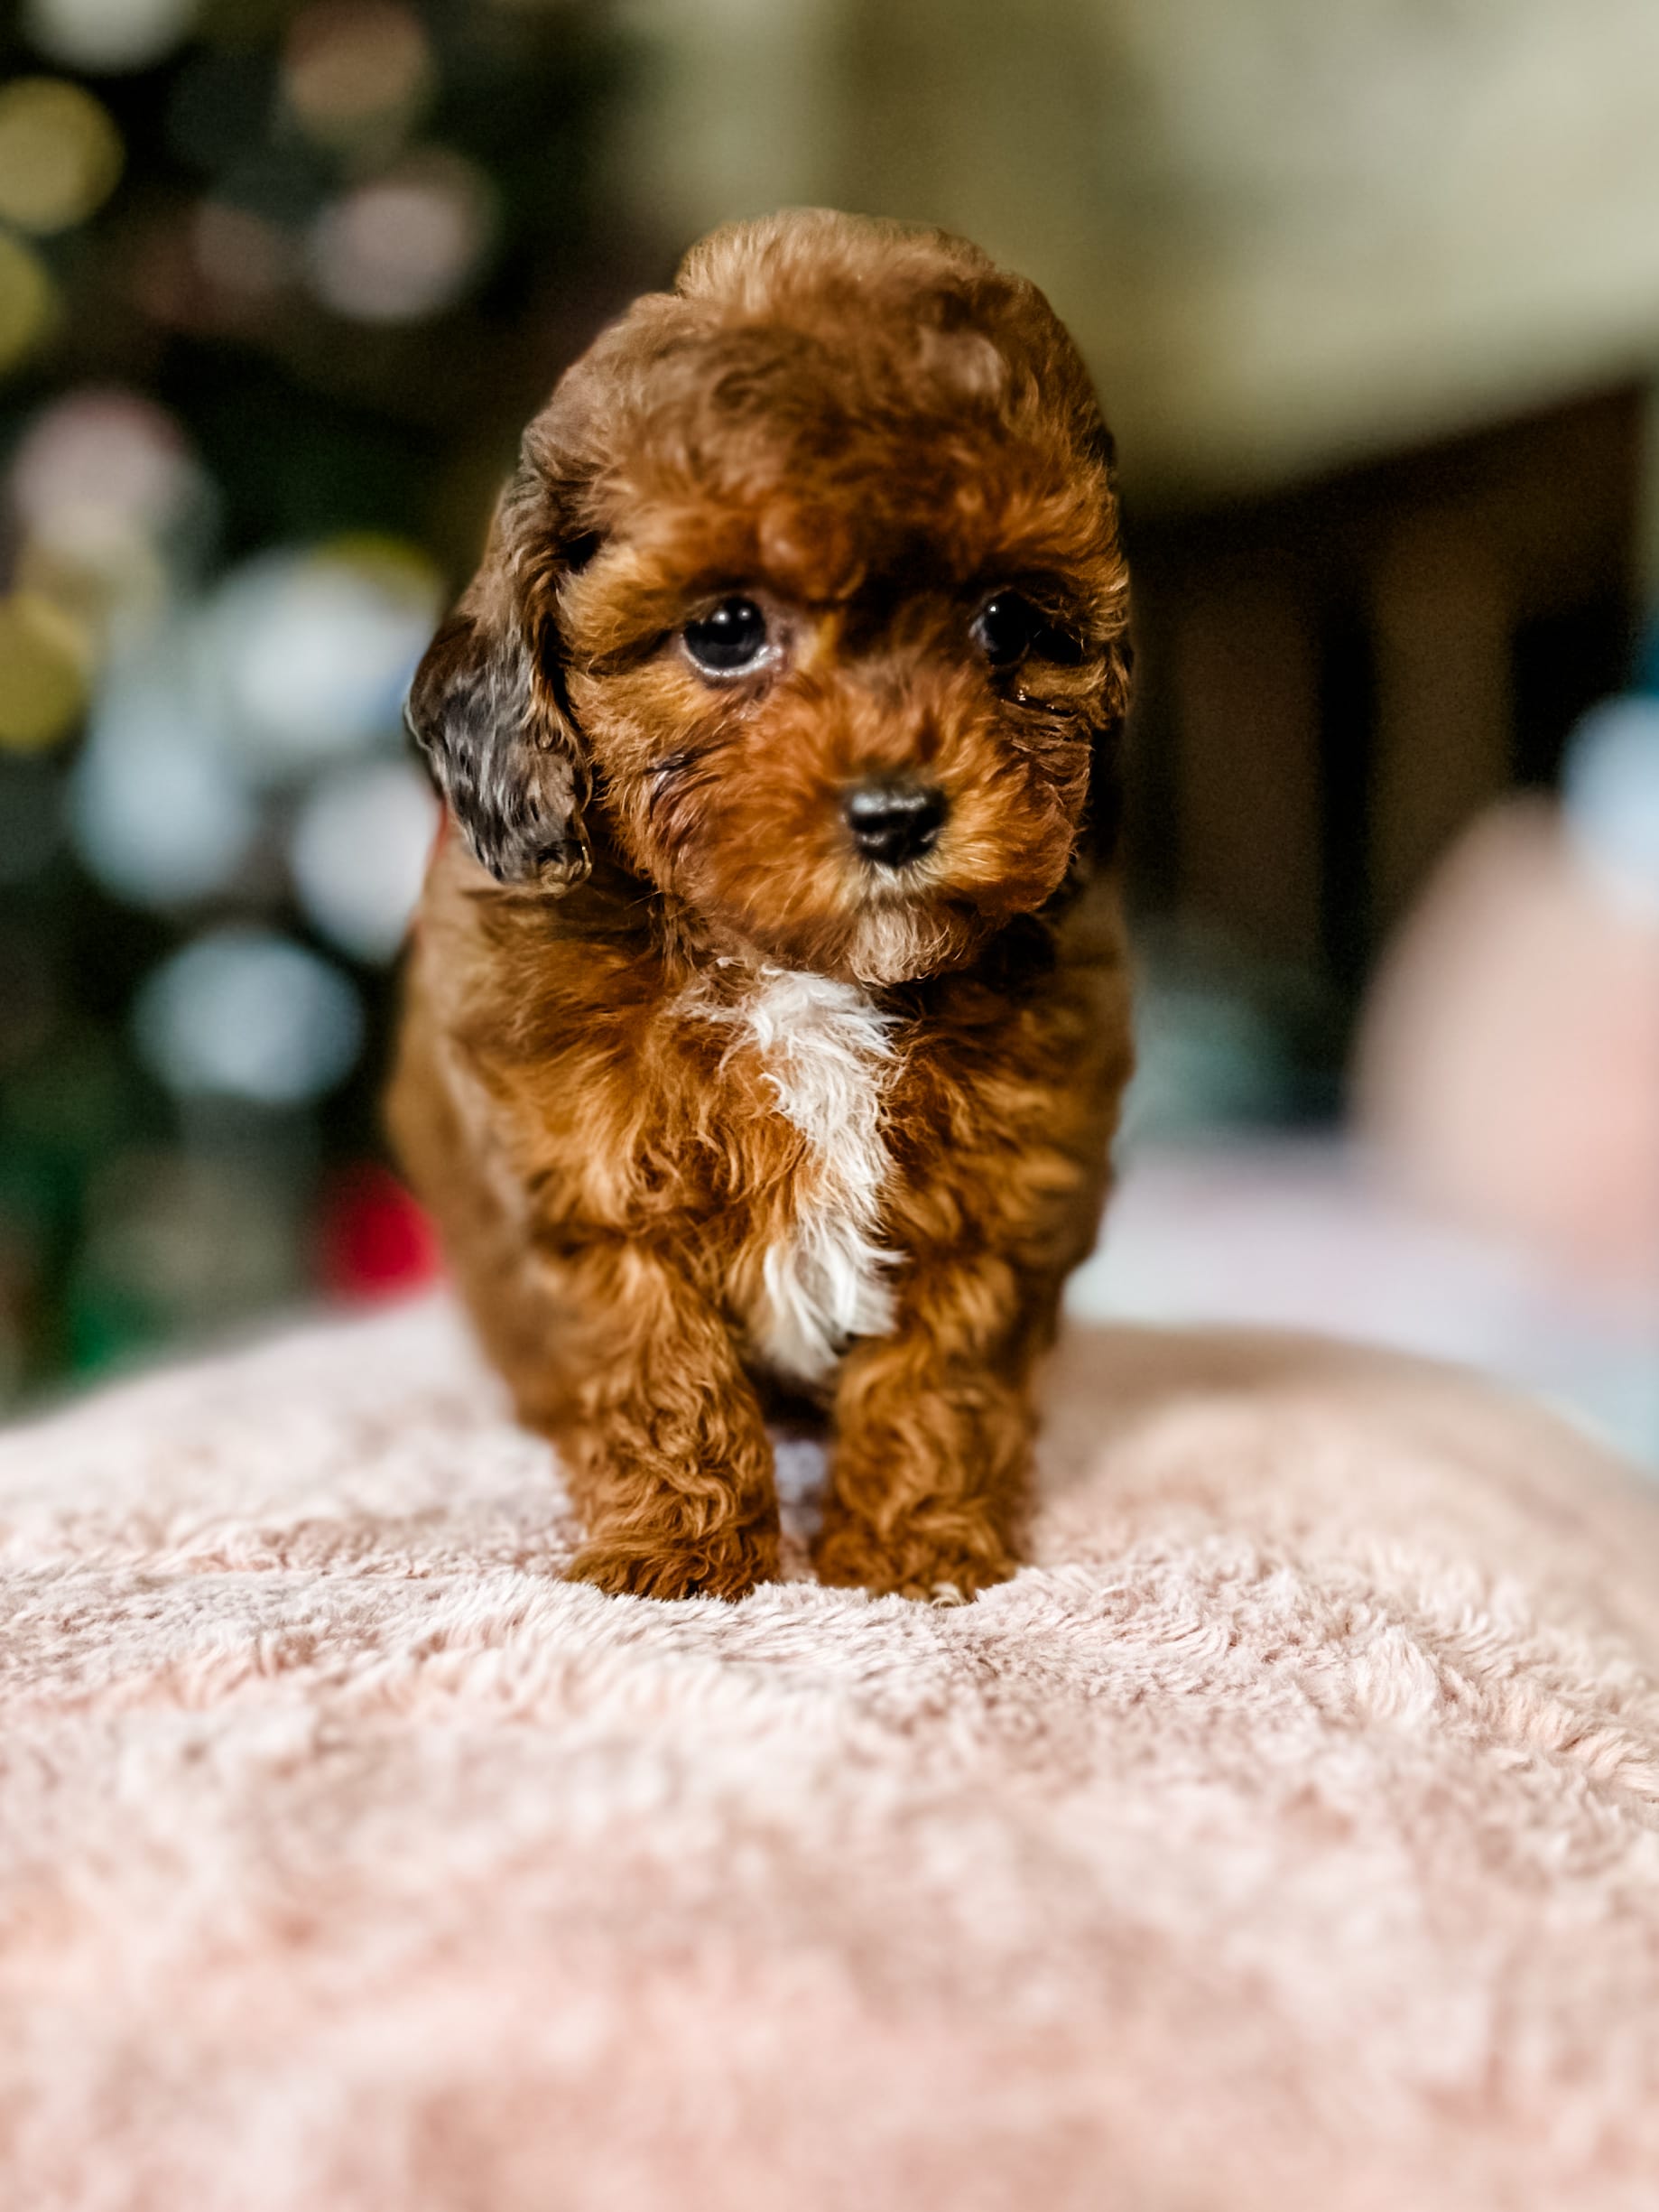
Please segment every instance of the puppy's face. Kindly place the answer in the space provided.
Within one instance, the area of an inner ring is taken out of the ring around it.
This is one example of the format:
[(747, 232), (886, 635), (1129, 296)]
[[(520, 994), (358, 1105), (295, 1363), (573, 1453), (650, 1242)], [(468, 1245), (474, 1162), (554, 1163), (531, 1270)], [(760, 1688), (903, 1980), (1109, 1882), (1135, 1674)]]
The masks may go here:
[[(569, 757), (569, 817), (585, 803), (588, 839), (601, 828), (619, 858), (715, 938), (787, 964), (881, 984), (960, 964), (1010, 916), (1039, 907), (1062, 883), (1084, 832), (1092, 785), (1124, 710), (1126, 590), (1103, 434), (1081, 367), (1041, 297), (955, 243), (820, 218), (830, 229), (772, 231), (769, 256), (714, 240), (672, 296), (641, 303), (572, 374), (526, 438), (525, 467), (501, 515), (464, 639), (434, 646), (445, 684), (508, 614), (524, 665), (484, 683), (510, 714), (514, 683), (530, 687), (529, 813), (561, 825), (550, 766)], [(528, 856), (535, 868), (576, 874), (582, 864), (566, 835)]]

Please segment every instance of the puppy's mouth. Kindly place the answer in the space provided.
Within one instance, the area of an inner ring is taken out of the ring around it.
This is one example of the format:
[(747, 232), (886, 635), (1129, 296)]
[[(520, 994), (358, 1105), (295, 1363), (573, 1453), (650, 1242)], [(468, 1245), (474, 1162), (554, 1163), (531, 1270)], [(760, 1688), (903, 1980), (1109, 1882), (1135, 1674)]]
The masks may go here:
[(849, 868), (844, 865), (820, 878), (821, 897), (786, 911), (763, 897), (700, 903), (705, 916), (734, 933), (739, 943), (769, 961), (866, 986), (894, 986), (968, 963), (981, 947), (995, 925), (970, 897), (943, 887), (924, 855), (900, 866), (865, 859)]
[(971, 962), (1001, 925), (1042, 903), (1065, 869), (1058, 813), (1022, 804), (1024, 790), (986, 789), (946, 776), (929, 759), (858, 767), (839, 783), (763, 773), (724, 780), (709, 775), (706, 756), (667, 756), (655, 762), (649, 816), (657, 841), (645, 869), (681, 901), (688, 919), (718, 941), (790, 966), (875, 987), (909, 982)]
[(802, 963), (866, 986), (895, 986), (967, 964), (979, 951), (996, 925), (972, 894), (952, 884), (935, 850), (936, 834), (925, 840), (916, 832), (916, 850), (904, 860), (879, 860), (863, 852), (850, 869), (840, 870), (842, 896), (817, 930), (809, 925), (796, 949)]

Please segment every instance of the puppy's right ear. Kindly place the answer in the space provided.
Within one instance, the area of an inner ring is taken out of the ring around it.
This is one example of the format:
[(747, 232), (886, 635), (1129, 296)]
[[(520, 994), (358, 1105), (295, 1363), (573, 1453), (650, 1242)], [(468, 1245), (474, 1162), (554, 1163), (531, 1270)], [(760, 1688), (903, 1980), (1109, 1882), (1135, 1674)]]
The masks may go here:
[(534, 882), (553, 892), (568, 889), (589, 873), (590, 854), (581, 815), (589, 781), (584, 747), (563, 695), (556, 624), (556, 590), (562, 561), (551, 519), (522, 475), (501, 496), (480, 569), (452, 615), (440, 627), (418, 667), (406, 704), (404, 720), (428, 761), (445, 802), (479, 861), (503, 883)]

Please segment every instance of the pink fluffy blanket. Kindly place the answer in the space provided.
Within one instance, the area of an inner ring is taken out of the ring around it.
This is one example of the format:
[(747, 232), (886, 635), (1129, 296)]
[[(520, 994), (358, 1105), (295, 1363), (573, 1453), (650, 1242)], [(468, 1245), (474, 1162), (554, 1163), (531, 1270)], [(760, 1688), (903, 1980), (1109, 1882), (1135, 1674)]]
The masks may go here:
[(114, 1391), (0, 1441), (0, 2199), (18, 2212), (1204, 2212), (1652, 2207), (1659, 2187), (1659, 1511), (1636, 1482), (1550, 1420), (1448, 1372), (1297, 1341), (1079, 1331), (1056, 1362), (1035, 1566), (969, 1607), (941, 1611), (786, 1582), (734, 1607), (610, 1599), (557, 1579), (574, 1534), (546, 1451), (505, 1422), (445, 1306), (327, 1327)]

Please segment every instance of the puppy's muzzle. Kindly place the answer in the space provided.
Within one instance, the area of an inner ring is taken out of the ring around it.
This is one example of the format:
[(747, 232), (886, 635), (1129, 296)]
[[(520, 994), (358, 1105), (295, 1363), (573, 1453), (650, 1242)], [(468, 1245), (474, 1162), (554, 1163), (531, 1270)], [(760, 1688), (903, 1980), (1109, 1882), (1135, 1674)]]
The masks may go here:
[(933, 785), (870, 782), (855, 786), (846, 796), (842, 812), (856, 848), (862, 858), (897, 869), (909, 866), (925, 855), (936, 842), (947, 812), (944, 795)]

